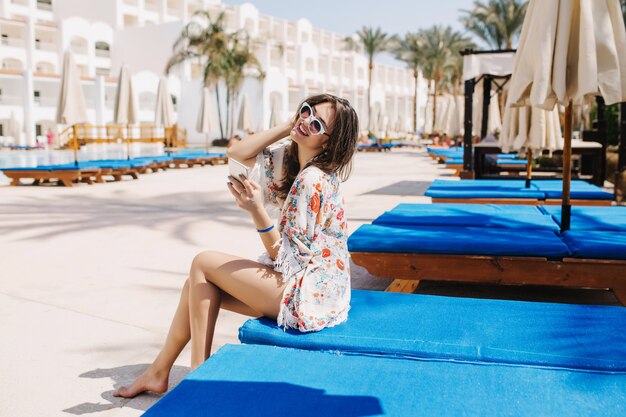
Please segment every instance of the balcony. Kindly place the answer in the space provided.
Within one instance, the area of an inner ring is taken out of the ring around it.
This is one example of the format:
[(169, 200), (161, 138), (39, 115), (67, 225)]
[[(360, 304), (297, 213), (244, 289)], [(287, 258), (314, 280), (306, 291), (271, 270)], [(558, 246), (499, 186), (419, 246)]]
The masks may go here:
[(95, 55), (96, 57), (105, 58), (110, 58), (110, 52), (109, 50), (99, 49), (95, 49)]
[(11, 37), (5, 37), (3, 36), (1, 41), (1, 45), (12, 47), (20, 48), (24, 48), (25, 47), (25, 43), (23, 39), (19, 38)]
[(13, 95), (9, 95), (1, 94), (0, 97), (0, 104), (5, 105), (22, 105), (22, 98), (21, 96)]
[(34, 100), (35, 105), (37, 105), (41, 107), (56, 107), (58, 104), (58, 100), (52, 97), (35, 97)]
[(38, 50), (44, 51), (57, 52), (57, 48), (55, 44), (51, 42), (44, 42), (38, 41), (40, 42), (35, 42), (35, 49)]

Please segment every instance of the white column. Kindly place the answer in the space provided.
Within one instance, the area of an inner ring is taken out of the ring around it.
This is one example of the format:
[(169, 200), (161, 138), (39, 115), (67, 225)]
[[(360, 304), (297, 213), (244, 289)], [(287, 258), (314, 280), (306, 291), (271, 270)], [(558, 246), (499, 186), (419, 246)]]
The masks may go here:
[(144, 0), (137, 0), (137, 4), (138, 22), (138, 26), (142, 27), (143, 26), (145, 25), (145, 5)]
[(25, 38), (26, 64), (26, 68), (33, 69), (34, 67), (33, 56), (35, 48), (35, 39), (34, 24), (32, 16), (27, 16), (25, 19)]
[(10, 17), (9, 14), (9, 8), (10, 0), (0, 0), (0, 16), (6, 17)]
[(158, 0), (159, 4), (159, 22), (162, 23), (166, 22), (167, 8), (167, 0)]
[(181, 9), (180, 13), (181, 19), (183, 22), (183, 23), (188, 21), (188, 1), (186, 0), (182, 0), (180, 5)]
[(95, 98), (94, 96), (95, 103), (96, 121), (96, 125), (101, 126), (105, 124), (104, 118), (105, 106), (105, 99), (106, 89), (105, 80), (103, 76), (96, 76), (95, 85)]
[(24, 84), (23, 97), (23, 105), (24, 113), (23, 117), (24, 123), (24, 131), (25, 135), (17, 139), (18, 145), (35, 146), (35, 125), (33, 116), (34, 108), (34, 87), (33, 72), (32, 68), (29, 68), (24, 71), (24, 76), (23, 80)]

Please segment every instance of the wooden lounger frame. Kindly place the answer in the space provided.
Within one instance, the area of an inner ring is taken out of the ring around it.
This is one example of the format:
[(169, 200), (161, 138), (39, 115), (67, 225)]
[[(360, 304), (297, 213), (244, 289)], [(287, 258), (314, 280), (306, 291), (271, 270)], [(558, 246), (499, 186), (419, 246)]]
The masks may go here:
[[(432, 203), (454, 203), (477, 204), (496, 204), (519, 205), (562, 205), (562, 199), (549, 199), (543, 200), (528, 198), (445, 198), (432, 197)], [(570, 204), (574, 206), (612, 206), (612, 200), (571, 199)]]
[(626, 306), (626, 261), (610, 260), (565, 258), (561, 260), (551, 260), (539, 257), (487, 256), (414, 254), (365, 252), (350, 252), (353, 262), (367, 269), (371, 274), (383, 278), (391, 278), (395, 280), (386, 290), (397, 292), (413, 292), (422, 279), (448, 281), (478, 282), (517, 285), (548, 285), (585, 288), (611, 289), (619, 301)]
[[(10, 185), (15, 186), (20, 185), (20, 179), (34, 179), (33, 185), (38, 185), (42, 183), (52, 182), (54, 180), (68, 187), (72, 187), (74, 182), (78, 182), (81, 178), (82, 170), (78, 169), (70, 169), (68, 170), (50, 170), (46, 171), (42, 170), (34, 170), (30, 171), (24, 170), (14, 171), (10, 170), (2, 171), (4, 175), (11, 179)], [(89, 179), (93, 170), (86, 170)]]

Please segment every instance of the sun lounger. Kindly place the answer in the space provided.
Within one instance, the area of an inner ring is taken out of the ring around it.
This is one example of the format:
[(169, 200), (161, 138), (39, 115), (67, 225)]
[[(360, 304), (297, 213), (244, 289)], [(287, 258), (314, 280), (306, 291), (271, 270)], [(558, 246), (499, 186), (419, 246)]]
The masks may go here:
[(581, 415), (622, 416), (626, 411), (626, 375), (522, 366), (461, 362), (429, 359), (415, 360), (329, 352), (319, 352), (260, 345), (226, 345), (186, 378), (175, 388), (145, 413), (145, 417), (198, 416), (242, 416), (275, 417), (296, 415), (304, 417), (333, 416), (351, 417), (364, 416), (456, 416), (479, 415), (552, 416)]
[(334, 351), (417, 359), (431, 359), (548, 367), (626, 373), (626, 308), (619, 307), (448, 297), (417, 294), (403, 294), (374, 291), (353, 290), (348, 322), (319, 332), (304, 333), (290, 329), (284, 330), (273, 320), (265, 318), (247, 320), (239, 330), (239, 339), (242, 343), (270, 345), (309, 350)]
[(176, 168), (180, 168), (183, 166), (190, 168), (196, 165), (203, 166), (207, 164), (212, 165), (227, 163), (227, 156), (223, 153), (216, 153), (194, 152), (189, 151), (181, 154), (174, 155), (171, 164)]
[(443, 204), (432, 203), (434, 204), (400, 204), (391, 210), (385, 212), (373, 221), (372, 224), (381, 225), (435, 226), (462, 227), (492, 227), (514, 229), (543, 229), (558, 232), (560, 228), (551, 215), (543, 211), (540, 207), (521, 205), (500, 205), (490, 204), (482, 205), (457, 203)]
[(134, 179), (138, 179), (138, 175), (146, 172), (152, 163), (147, 160), (140, 160), (112, 159), (110, 160), (94, 160), (89, 163), (95, 164), (104, 169), (108, 170), (107, 174), (113, 177), (115, 181), (121, 181), (122, 176), (129, 176)]
[(150, 156), (133, 158), (133, 161), (146, 161), (150, 164), (148, 167), (152, 172), (156, 172), (160, 169), (165, 171), (169, 166), (173, 159), (171, 156), (162, 155), (160, 156)]
[(546, 215), (534, 230), (528, 227), (514, 227), (532, 221), (532, 217), (522, 217), (509, 225), (497, 218), (491, 222), (491, 226), (459, 225), (463, 216), (458, 214), (455, 226), (442, 225), (446, 216), (428, 226), (421, 225), (418, 221), (396, 220), (412, 216), (398, 212), (393, 220), (387, 213), (370, 224), (363, 225), (350, 236), (348, 243), (353, 261), (377, 276), (397, 279), (393, 282), (400, 290), (404, 290), (403, 282), (413, 289), (420, 279), (485, 282), (522, 285), (528, 284), (599, 288), (611, 288), (619, 300), (626, 305), (626, 234), (600, 230), (573, 230), (560, 237), (555, 229), (545, 226)]
[(77, 167), (74, 163), (51, 165), (47, 165), (35, 167), (26, 167), (4, 168), (0, 169), (5, 175), (12, 180), (11, 185), (15, 186), (20, 185), (22, 179), (33, 179), (32, 185), (37, 185), (49, 182), (57, 182), (71, 188), (73, 183), (81, 181), (91, 184), (94, 182), (101, 182), (101, 177), (102, 171), (98, 165), (90, 163), (80, 162)]
[[(435, 180), (426, 191), (425, 195), (432, 198), (432, 202), (443, 203), (455, 202), (460, 203), (485, 204), (489, 203), (504, 204), (526, 204), (535, 205), (539, 204), (556, 205), (561, 205), (562, 180), (533, 180), (529, 188), (525, 188), (525, 180), (484, 180), (465, 180), (457, 181)], [(606, 206), (611, 205), (613, 194), (605, 191), (598, 187), (584, 181), (576, 180), (571, 182), (571, 205), (591, 205)]]

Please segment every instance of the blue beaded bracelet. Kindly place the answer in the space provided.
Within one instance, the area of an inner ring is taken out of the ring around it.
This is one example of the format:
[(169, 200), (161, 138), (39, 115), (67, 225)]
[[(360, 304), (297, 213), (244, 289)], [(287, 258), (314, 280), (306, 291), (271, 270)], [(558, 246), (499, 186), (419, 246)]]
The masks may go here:
[(259, 233), (263, 233), (271, 231), (273, 228), (274, 230), (274, 224), (272, 224), (272, 225), (265, 229), (257, 229), (258, 234)]

